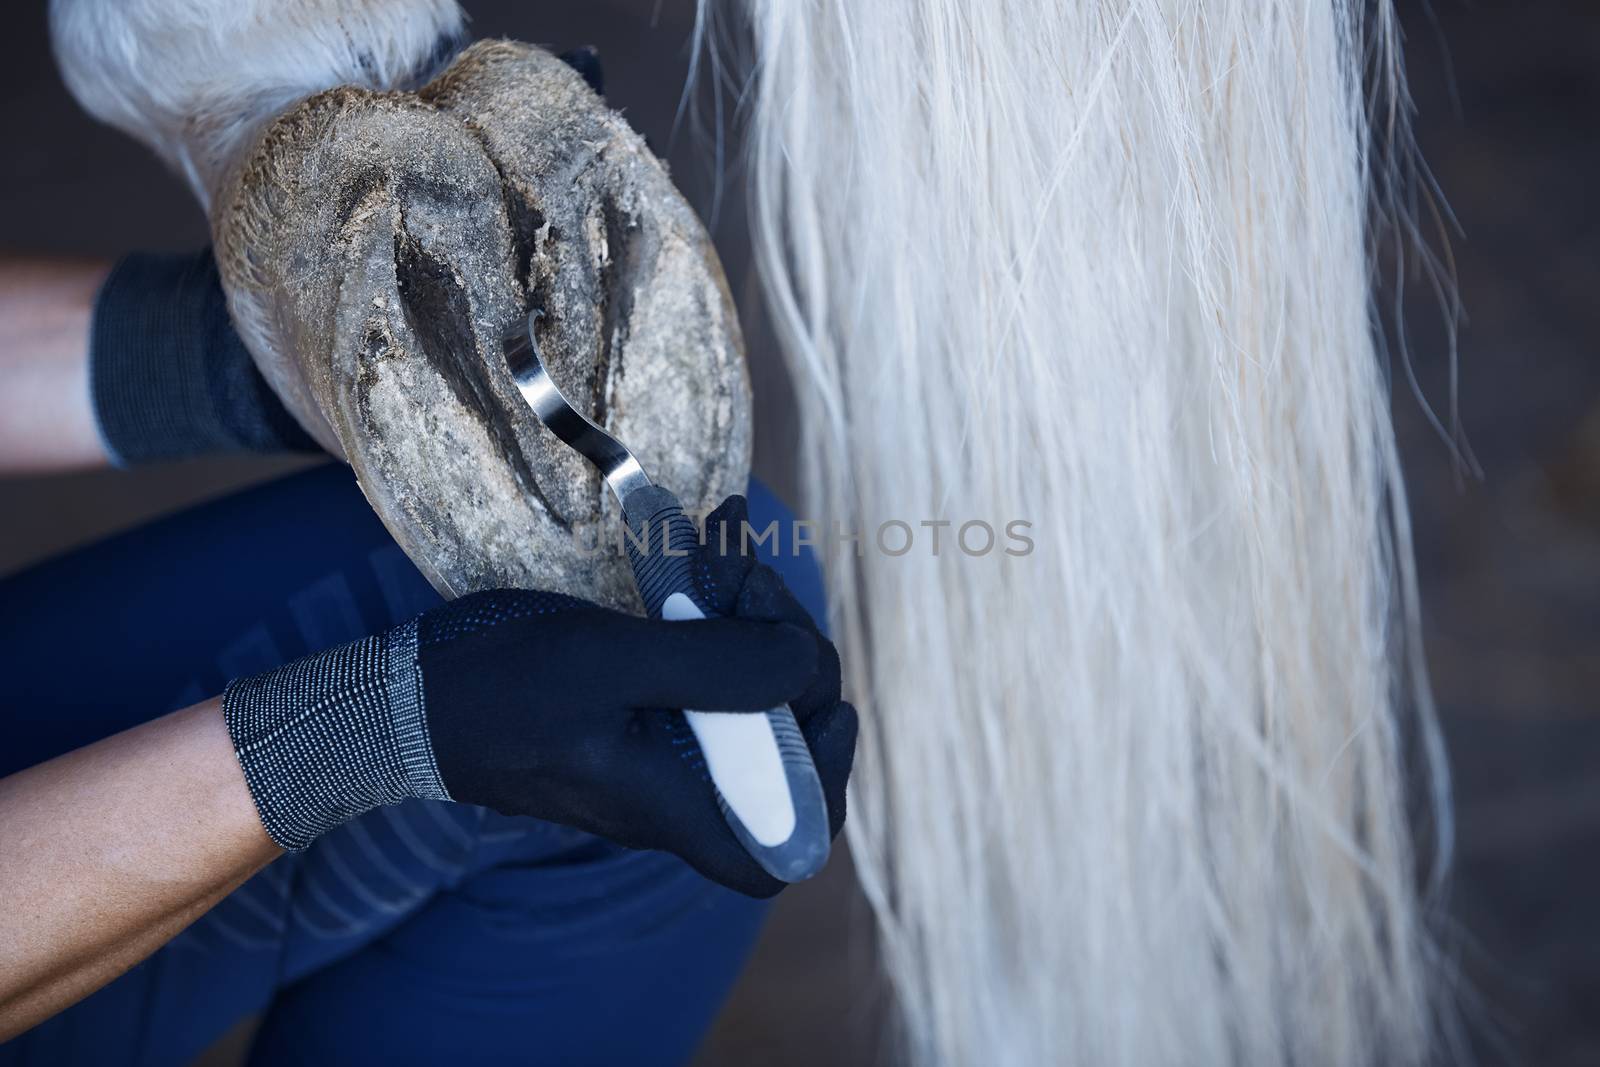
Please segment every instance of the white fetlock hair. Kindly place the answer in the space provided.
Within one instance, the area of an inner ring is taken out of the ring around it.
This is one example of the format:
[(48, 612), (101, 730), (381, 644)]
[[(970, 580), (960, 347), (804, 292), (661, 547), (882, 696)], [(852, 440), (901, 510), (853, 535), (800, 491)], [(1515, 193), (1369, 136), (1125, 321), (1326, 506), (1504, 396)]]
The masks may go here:
[(266, 121), (303, 97), (345, 83), (376, 89), (398, 88), (426, 78), (438, 43), (462, 36), (464, 16), (455, 0), (50, 0), (52, 48), (69, 90), (92, 115), (148, 144), (185, 178), (205, 207), (237, 155)]
[[(907, 556), (838, 554), (829, 565), (834, 622), (866, 729), (847, 828), (914, 1061), (944, 1064), (1222, 1065), (1413, 1064), (1429, 1058), (1442, 1014), (1421, 869), (1442, 870), (1449, 833), (1446, 775), (1419, 653), (1411, 542), (1373, 315), (1371, 249), (1385, 167), (1410, 147), (1396, 27), (1389, 0), (807, 0), (741, 0), (754, 50), (749, 114), (757, 255), (803, 406), (802, 472), (810, 513), (873, 540), (882, 523), (908, 522), (925, 540)], [(952, 540), (963, 521), (1031, 521), (1032, 553), (967, 556)], [(1434, 848), (1416, 860), (1406, 797), (1419, 794)], [(951, 521), (936, 558), (922, 521)]]

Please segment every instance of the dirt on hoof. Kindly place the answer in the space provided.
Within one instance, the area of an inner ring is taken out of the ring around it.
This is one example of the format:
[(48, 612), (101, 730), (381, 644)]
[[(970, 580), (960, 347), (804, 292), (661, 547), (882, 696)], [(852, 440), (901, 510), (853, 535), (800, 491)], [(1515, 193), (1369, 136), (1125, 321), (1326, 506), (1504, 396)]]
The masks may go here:
[(549, 372), (569, 399), (631, 447), (657, 481), (678, 493), (687, 508), (712, 506), (746, 484), (751, 441), (749, 387), (735, 311), (714, 251), (696, 216), (638, 135), (559, 59), (533, 46), (491, 40), (469, 47), (443, 74), (414, 94), (340, 88), (309, 98), (271, 123), (226, 186), (213, 217), (217, 253), (236, 322), (263, 371), (310, 433), (351, 464), (369, 501), (411, 559), (446, 596), (500, 586), (556, 589), (618, 607), (638, 607), (625, 561), (611, 551), (619, 514), (597, 473), (538, 423), (516, 390), (500, 349), (504, 334), (539, 309), (538, 338)]

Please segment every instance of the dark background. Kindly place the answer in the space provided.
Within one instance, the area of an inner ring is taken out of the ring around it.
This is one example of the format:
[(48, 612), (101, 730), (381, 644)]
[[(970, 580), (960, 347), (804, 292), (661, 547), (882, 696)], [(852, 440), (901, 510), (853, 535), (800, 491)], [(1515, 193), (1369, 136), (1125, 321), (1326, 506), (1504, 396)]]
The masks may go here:
[[(1600, 1063), (1600, 643), (1600, 255), (1600, 216), (1592, 206), (1600, 178), (1600, 4), (1441, 0), (1429, 9), (1402, 0), (1421, 145), (1460, 226), (1450, 243), (1465, 316), (1459, 336), (1460, 418), (1483, 474), (1464, 473), (1400, 375), (1394, 405), (1415, 521), (1428, 656), (1455, 774), (1458, 836), (1451, 937), (1484, 1060), (1557, 1066)], [(205, 221), (183, 187), (141, 148), (77, 112), (50, 61), (42, 2), (11, 5), (8, 59), (0, 68), (0, 251), (107, 257), (132, 248), (188, 249), (206, 240)], [(822, 879), (785, 893), (753, 962), (702, 1054), (702, 1063), (857, 1063), (883, 1060), (882, 998), (872, 980), (870, 923), (842, 853)], [(591, 42), (601, 48), (610, 98), (670, 161), (678, 182), (707, 216), (715, 200), (706, 144), (672, 123), (686, 69), (693, 5), (685, 0), (608, 0), (546, 5), (466, 0), (476, 36), (507, 35), (563, 48)], [(0, 574), (175, 508), (287, 470), (292, 461), (199, 461), (153, 470), (0, 481)], [(791, 488), (792, 411), (777, 360), (758, 316), (735, 174), (728, 176), (713, 229), (746, 320), (757, 401), (757, 470), (782, 492)], [(1421, 392), (1448, 420), (1450, 347), (1438, 308), (1413, 284), (1406, 316)], [(235, 1063), (243, 1032), (207, 1058)]]

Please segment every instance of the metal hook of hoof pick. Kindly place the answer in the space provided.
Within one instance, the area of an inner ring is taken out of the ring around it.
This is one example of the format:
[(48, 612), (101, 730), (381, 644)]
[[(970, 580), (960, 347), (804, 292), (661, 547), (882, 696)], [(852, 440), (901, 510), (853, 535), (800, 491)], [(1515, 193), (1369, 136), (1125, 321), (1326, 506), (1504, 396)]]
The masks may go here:
[[(685, 710), (686, 719), (701, 749), (722, 810), (735, 836), (765, 871), (783, 882), (795, 882), (814, 876), (826, 862), (830, 845), (827, 809), (817, 772), (791, 710), (785, 706), (750, 715)], [(534, 333), (538, 311), (504, 341), (504, 354), (521, 394), (544, 425), (598, 468), (620, 505), (630, 533), (626, 546), (638, 588), (650, 616), (674, 621), (707, 617), (690, 596), (693, 586), (689, 561), (698, 544), (698, 534), (673, 493), (653, 483), (627, 447), (572, 407), (543, 367)]]

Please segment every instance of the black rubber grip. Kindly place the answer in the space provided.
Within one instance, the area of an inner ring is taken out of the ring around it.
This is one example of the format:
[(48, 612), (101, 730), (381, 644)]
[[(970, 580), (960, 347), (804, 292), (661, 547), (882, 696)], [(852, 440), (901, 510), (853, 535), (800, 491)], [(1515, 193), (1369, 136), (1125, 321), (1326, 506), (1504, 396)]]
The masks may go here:
[(709, 618), (713, 613), (697, 594), (690, 563), (699, 545), (699, 535), (674, 494), (658, 486), (649, 486), (632, 491), (624, 503), (624, 520), (628, 530), (626, 540), (627, 551), (646, 610), (652, 618), (660, 618), (664, 602), (674, 591), (687, 595)]

